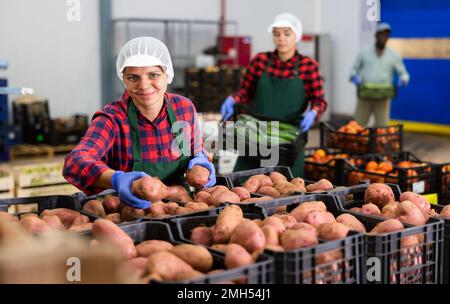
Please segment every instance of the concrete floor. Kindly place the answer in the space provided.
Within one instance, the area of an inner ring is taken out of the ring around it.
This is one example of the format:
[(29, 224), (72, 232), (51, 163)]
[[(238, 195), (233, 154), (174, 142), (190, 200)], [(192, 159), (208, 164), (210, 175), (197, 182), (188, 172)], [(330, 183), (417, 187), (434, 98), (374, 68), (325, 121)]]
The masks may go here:
[[(450, 137), (427, 134), (409, 133), (404, 133), (404, 151), (409, 151), (421, 160), (430, 162), (439, 163), (450, 162)], [(316, 147), (320, 145), (319, 130), (320, 129), (316, 128), (309, 132), (307, 147)]]

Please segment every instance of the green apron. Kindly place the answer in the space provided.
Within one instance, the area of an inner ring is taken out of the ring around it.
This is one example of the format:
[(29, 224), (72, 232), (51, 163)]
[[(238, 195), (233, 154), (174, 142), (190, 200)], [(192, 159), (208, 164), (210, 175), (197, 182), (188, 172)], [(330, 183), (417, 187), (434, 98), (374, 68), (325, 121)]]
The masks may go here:
[[(285, 121), (290, 121), (298, 124), (302, 114), (306, 107), (304, 81), (298, 77), (299, 64), (297, 59), (295, 63), (294, 74), (294, 78), (278, 78), (270, 77), (267, 72), (272, 60), (269, 58), (265, 70), (259, 79), (254, 100), (251, 104), (257, 114)], [(233, 171), (239, 171), (260, 168), (260, 160), (256, 157), (239, 156)], [(304, 173), (304, 150), (302, 149), (297, 156), (295, 163), (290, 169), (295, 177), (303, 177)]]
[[(181, 152), (178, 160), (167, 162), (151, 163), (143, 162), (142, 157), (142, 152), (138, 126), (137, 111), (133, 101), (130, 101), (127, 115), (130, 125), (130, 129), (132, 140), (133, 166), (132, 171), (141, 171), (145, 172), (151, 176), (157, 177), (166, 184), (170, 184), (184, 182), (184, 174), (186, 171), (191, 157), (182, 155), (184, 142), (182, 131), (174, 132), (172, 127), (172, 132), (177, 142)], [(166, 98), (167, 108), (167, 112), (171, 127), (178, 120), (171, 105)]]

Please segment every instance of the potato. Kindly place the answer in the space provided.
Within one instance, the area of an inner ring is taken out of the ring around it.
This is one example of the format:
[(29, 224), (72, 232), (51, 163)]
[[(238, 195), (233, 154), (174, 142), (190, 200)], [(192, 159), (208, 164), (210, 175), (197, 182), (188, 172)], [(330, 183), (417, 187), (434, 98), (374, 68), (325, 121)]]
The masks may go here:
[(194, 270), (188, 270), (190, 271), (186, 271), (178, 272), (173, 280), (176, 281), (192, 280), (196, 279), (205, 275), (204, 273)]
[(273, 184), (275, 184), (281, 181), (287, 181), (287, 178), (283, 175), (280, 173), (276, 172), (272, 172), (269, 174), (269, 178), (271, 179)]
[(161, 201), (156, 201), (158, 202), (153, 202), (148, 210), (148, 214), (152, 217), (162, 217), (166, 216), (165, 207), (165, 203)]
[(208, 169), (204, 167), (199, 165), (196, 165), (186, 172), (186, 179), (189, 185), (194, 186), (192, 187), (198, 188), (202, 187), (207, 184), (209, 179), (210, 173)]
[(33, 234), (40, 233), (44, 233), (48, 232), (52, 230), (50, 226), (44, 221), (42, 220), (38, 217), (31, 216), (27, 216), (20, 219), (19, 223), (28, 231)]
[(256, 223), (258, 226), (259, 227), (261, 228), (263, 225), (263, 221), (259, 219), (253, 219), (252, 221)]
[(412, 202), (408, 201), (404, 201), (400, 203), (396, 209), (395, 212), (395, 217), (403, 223), (405, 223), (413, 225), (424, 225), (426, 222), (425, 218), (421, 210), (415, 205)]
[(262, 186), (264, 187), (260, 187), (257, 191), (258, 194), (266, 195), (271, 197), (278, 198), (282, 195), (273, 187), (269, 186)]
[(385, 217), (386, 218), (395, 218), (395, 211), (398, 206), (399, 203), (397, 202), (392, 202), (386, 205), (385, 205), (381, 211), (381, 216)]
[(297, 224), (297, 220), (292, 216), (284, 214), (285, 215), (274, 215), (281, 219), (282, 222), (286, 229), (289, 229), (296, 224)]
[(120, 200), (117, 196), (109, 195), (104, 198), (102, 203), (105, 211), (106, 211), (107, 214), (111, 213), (115, 213), (118, 212), (120, 204)]
[(154, 253), (161, 251), (170, 250), (174, 247), (172, 244), (166, 241), (160, 240), (147, 240), (137, 245), (136, 244), (137, 256), (140, 257), (147, 257)]
[(326, 212), (327, 211), (326, 207), (324, 203), (320, 201), (312, 201), (310, 202), (305, 202), (300, 204), (294, 209), (290, 212), (290, 215), (294, 217), (298, 222), (302, 222), (304, 218), (310, 211), (319, 210)]
[(314, 227), (314, 228), (318, 228), (321, 224), (328, 223), (334, 223), (335, 219), (333, 215), (329, 212), (325, 212), (321, 210), (315, 210), (311, 211), (304, 217), (303, 222), (307, 223)]
[(181, 215), (194, 212), (194, 210), (193, 209), (181, 206), (178, 206), (175, 210), (174, 216), (175, 215)]
[(306, 188), (304, 179), (303, 179), (299, 177), (295, 177), (297, 178), (293, 178), (290, 182), (292, 184), (296, 186), (298, 186), (304, 188), (304, 191), (302, 192), (306, 192)]
[(273, 185), (273, 186), (281, 195), (281, 197), (285, 197), (293, 195), (296, 190), (297, 186), (296, 186), (289, 182), (285, 181), (284, 182), (280, 182), (276, 184)]
[(243, 213), (240, 207), (235, 205), (231, 205), (225, 207), (220, 213), (217, 219), (216, 223), (213, 228), (213, 241), (216, 243), (227, 243), (230, 238), (231, 234), (237, 225), (238, 226), (242, 221), (243, 219)]
[(322, 179), (317, 182), (313, 184), (307, 185), (306, 188), (307, 192), (320, 191), (325, 191), (332, 190), (333, 188), (333, 186), (331, 182), (325, 179)]
[(184, 187), (179, 185), (175, 185), (177, 186), (169, 186), (169, 194), (170, 195), (166, 196), (166, 199), (184, 203), (191, 202), (194, 200), (192, 198)]
[(20, 220), (26, 217), (34, 217), (39, 218), (39, 215), (35, 213), (31, 212), (27, 213), (23, 213), (19, 215), (19, 220)]
[(176, 278), (179, 273), (192, 271), (193, 269), (190, 265), (172, 253), (168, 251), (160, 251), (153, 254), (148, 257), (147, 268), (147, 273), (154, 273), (159, 275), (164, 280), (176, 280)]
[(74, 226), (83, 225), (89, 223), (90, 221), (88, 217), (84, 215), (79, 214), (79, 216), (74, 219), (70, 228)]
[[(75, 220), (80, 217), (82, 215), (78, 212), (70, 209), (64, 208), (57, 208), (55, 209), (48, 209), (44, 210), (41, 214), (41, 217), (54, 215), (58, 216), (63, 224), (66, 228), (70, 228)], [(80, 220), (78, 219), (77, 222), (78, 224)]]
[(212, 187), (208, 188), (204, 188), (200, 190), (211, 194), (212, 195), (217, 195), (222, 192), (229, 191), (230, 191), (226, 186), (220, 185), (219, 185)]
[(318, 229), (317, 229), (319, 234), (319, 238), (326, 240), (337, 240), (345, 238), (348, 234), (350, 228), (345, 225), (340, 223), (334, 222), (336, 223), (327, 223), (320, 225)]
[(265, 247), (269, 245), (275, 245), (273, 246), (279, 245), (279, 239), (278, 237), (279, 235), (275, 228), (272, 226), (270, 226), (266, 225), (261, 228), (261, 230), (264, 234), (265, 238)]
[(246, 189), (251, 193), (255, 193), (261, 185), (261, 183), (260, 179), (256, 176), (252, 176), (247, 180), (246, 180), (242, 186)]
[(146, 216), (145, 215), (145, 213), (143, 209), (137, 209), (130, 206), (125, 206), (122, 210), (121, 215), (121, 219), (124, 221), (132, 221), (138, 218)]
[(159, 201), (167, 196), (171, 194), (168, 187), (165, 185), (156, 177), (145, 176), (132, 182), (132, 193), (138, 197), (145, 200), (152, 202)]
[(79, 232), (88, 230), (92, 230), (93, 226), (93, 223), (86, 223), (78, 225), (73, 225), (67, 230), (70, 232)]
[(175, 215), (176, 211), (179, 206), (179, 204), (174, 202), (168, 202), (170, 203), (165, 203), (163, 208), (166, 215)]
[(307, 230), (309, 232), (317, 235), (317, 230), (311, 225), (307, 223), (301, 222), (303, 223), (297, 223), (290, 228), (292, 230), (302, 230), (300, 229)]
[(225, 250), (225, 265), (227, 269), (232, 269), (241, 267), (249, 265), (254, 263), (254, 260), (251, 254), (250, 254), (241, 246), (237, 244), (228, 244)]
[(127, 259), (136, 257), (137, 253), (136, 248), (132, 239), (122, 230), (116, 225), (110, 221), (105, 219), (97, 219), (94, 223), (92, 229), (92, 233), (94, 237), (100, 244), (105, 242), (109, 242), (117, 246), (123, 256)]
[(384, 221), (377, 224), (370, 232), (372, 234), (382, 234), (397, 231), (403, 230), (404, 228), (403, 224), (398, 220), (396, 219), (389, 219)]
[(380, 216), (381, 214), (381, 213), (380, 209), (377, 207), (378, 206), (372, 203), (368, 203), (370, 204), (364, 204), (361, 208), (360, 213), (368, 215)]
[(246, 188), (242, 187), (235, 187), (231, 189), (231, 191), (238, 195), (241, 201), (247, 199), (251, 197), (250, 194), (250, 193)]
[(318, 240), (315, 233), (311, 233), (311, 232), (305, 229), (290, 230), (290, 229), (284, 232), (281, 236), (280, 241), (281, 246), (286, 250), (296, 249), (308, 247), (313, 246), (318, 244)]
[(197, 244), (203, 245), (205, 246), (209, 246), (212, 244), (213, 240), (212, 229), (211, 227), (206, 227), (200, 226), (194, 228), (191, 233), (190, 240)]
[(284, 251), (284, 248), (278, 245), (266, 245), (265, 249), (268, 250), (274, 251), (276, 252), (280, 252)]
[(376, 205), (381, 209), (387, 204), (395, 201), (395, 197), (393, 192), (391, 188), (387, 185), (379, 183), (374, 183), (369, 185), (365, 192), (364, 202), (367, 204), (372, 203)]
[(5, 220), (7, 222), (17, 222), (20, 220), (15, 216), (14, 215), (7, 213), (9, 212), (0, 211), (0, 220)]
[(402, 248), (406, 248), (416, 246), (420, 243), (419, 242), (417, 235), (410, 235), (412, 236), (403, 237), (401, 240), (401, 246)]
[(121, 270), (127, 275), (135, 276), (140, 277), (144, 276), (147, 266), (147, 262), (148, 262), (147, 258), (142, 257), (138, 257), (123, 262), (121, 266)]
[(426, 222), (428, 221), (431, 208), (430, 204), (427, 199), (423, 196), (415, 193), (413, 192), (408, 191), (403, 193), (402, 193), (400, 197), (400, 201), (409, 201), (411, 202), (419, 208), (424, 216)]
[(273, 186), (273, 183), (269, 176), (263, 174), (259, 174), (252, 177), (259, 179), (260, 183), (260, 187), (267, 186)]
[(361, 233), (366, 233), (366, 229), (364, 225), (354, 216), (350, 214), (344, 213), (343, 213), (336, 218), (336, 222), (343, 224), (349, 228), (351, 230), (357, 231)]
[(354, 207), (349, 210), (351, 211), (360, 213), (361, 212), (361, 208), (359, 207)]
[(122, 222), (121, 215), (118, 213), (111, 213), (109, 214), (104, 218), (111, 221), (116, 224), (118, 224)]
[(337, 261), (343, 258), (343, 254), (342, 254), (341, 250), (337, 249), (335, 250), (333, 250), (319, 254), (316, 257), (316, 263), (317, 265), (326, 264), (335, 261)]
[(195, 194), (194, 195), (194, 201), (199, 202), (203, 202), (209, 205), (213, 205), (213, 202), (211, 202), (212, 197), (210, 193), (207, 192), (202, 190), (203, 191), (200, 191)]
[(241, 202), (241, 201), (238, 195), (231, 191), (223, 191), (225, 192), (221, 192), (217, 195), (213, 194), (212, 197), (211, 202), (212, 202), (214, 206), (218, 206), (222, 203), (237, 203)]
[(282, 220), (278, 217), (274, 216), (270, 216), (263, 220), (263, 226), (269, 226), (273, 227), (278, 234), (279, 235), (281, 235), (286, 229), (286, 227), (284, 225)]
[(196, 245), (188, 244), (180, 244), (182, 245), (177, 245), (172, 248), (170, 252), (180, 258), (191, 266), (196, 270), (203, 272), (207, 272), (212, 268), (213, 262), (213, 258), (210, 252), (204, 247)]
[(249, 253), (253, 253), (253, 252), (264, 248), (266, 240), (263, 231), (259, 228), (257, 224), (252, 221), (248, 219), (243, 219), (240, 224), (238, 224), (232, 232), (230, 238), (230, 243), (238, 244), (245, 248)]
[(446, 205), (441, 211), (439, 215), (444, 218), (450, 218), (450, 205)]
[(103, 218), (106, 216), (106, 212), (101, 201), (97, 200), (90, 200), (83, 204), (82, 211), (86, 213), (87, 213)]
[(63, 231), (67, 229), (65, 227), (62, 223), (60, 219), (60, 218), (55, 215), (51, 215), (53, 216), (45, 216), (41, 219), (53, 230), (59, 231)]
[(228, 247), (228, 244), (215, 244), (211, 246), (211, 248), (216, 250), (218, 251), (225, 252), (227, 247)]
[(284, 206), (280, 206), (276, 208), (275, 213), (286, 213), (287, 211), (287, 207), (285, 204)]

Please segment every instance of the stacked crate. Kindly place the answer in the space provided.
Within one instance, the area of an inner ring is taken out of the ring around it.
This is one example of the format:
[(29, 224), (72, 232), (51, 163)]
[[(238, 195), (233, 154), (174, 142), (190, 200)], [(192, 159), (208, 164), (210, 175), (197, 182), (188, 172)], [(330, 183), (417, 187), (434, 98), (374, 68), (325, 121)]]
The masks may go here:
[(14, 180), (12, 175), (8, 172), (0, 169), (0, 199), (6, 198), (10, 198), (14, 197)]

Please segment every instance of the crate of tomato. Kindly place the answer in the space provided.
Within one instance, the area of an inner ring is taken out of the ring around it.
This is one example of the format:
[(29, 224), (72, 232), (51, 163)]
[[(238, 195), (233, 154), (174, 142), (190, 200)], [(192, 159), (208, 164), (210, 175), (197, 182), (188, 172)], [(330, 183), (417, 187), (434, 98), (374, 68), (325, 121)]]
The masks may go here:
[(421, 194), (428, 194), (436, 192), (436, 184), (435, 165), (431, 163), (422, 161), (410, 152), (396, 152), (382, 155), (377, 154), (361, 156), (354, 156), (348, 159), (344, 160), (343, 173), (343, 179), (342, 184), (348, 186), (356, 185), (362, 182), (379, 183), (390, 183), (399, 185), (401, 191), (410, 191)]
[(304, 170), (305, 174), (305, 178), (309, 180), (316, 180), (327, 179), (334, 184), (339, 184), (342, 179), (341, 174), (342, 173), (343, 159), (350, 157), (347, 153), (343, 153), (341, 150), (323, 147), (312, 147), (305, 149), (305, 165)]
[(450, 162), (442, 164), (441, 164), (436, 167), (437, 179), (437, 184), (438, 200), (440, 204), (445, 205), (450, 204)]
[(402, 151), (403, 141), (403, 126), (399, 125), (382, 127), (364, 128), (355, 121), (353, 120), (347, 123), (343, 122), (332, 123), (330, 122), (321, 123), (320, 128), (320, 145), (326, 147), (340, 149), (347, 153), (356, 154), (381, 153), (395, 151)]

